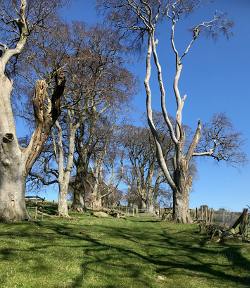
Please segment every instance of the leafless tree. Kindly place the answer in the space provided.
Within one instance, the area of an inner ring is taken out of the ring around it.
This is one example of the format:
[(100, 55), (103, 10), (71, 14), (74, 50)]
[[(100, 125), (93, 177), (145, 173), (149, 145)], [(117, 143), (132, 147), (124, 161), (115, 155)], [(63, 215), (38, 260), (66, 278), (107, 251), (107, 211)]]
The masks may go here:
[(126, 46), (121, 45), (119, 34), (111, 29), (96, 25), (89, 28), (88, 38), (84, 35), (80, 35), (78, 26), (76, 26), (74, 42), (79, 43), (79, 48), (82, 47), (90, 53), (89, 61), (84, 64), (86, 76), (83, 80), (87, 91), (90, 103), (88, 109), (86, 121), (83, 121), (78, 130), (76, 136), (76, 151), (74, 163), (76, 171), (75, 183), (71, 183), (74, 187), (74, 196), (72, 206), (73, 211), (83, 211), (84, 205), (83, 199), (84, 191), (84, 184), (88, 173), (91, 156), (95, 149), (98, 142), (95, 137), (95, 132), (97, 129), (99, 121), (104, 114), (109, 111), (120, 114), (118, 117), (122, 118), (121, 114), (126, 114), (130, 101), (137, 90), (136, 86), (138, 82), (137, 78), (125, 68), (123, 55), (126, 51)]
[[(157, 199), (161, 194), (161, 186), (167, 182), (167, 180), (161, 168), (157, 163), (157, 155), (154, 143), (154, 140), (149, 128), (145, 127), (126, 126), (124, 130), (125, 151), (127, 151), (130, 162), (134, 170), (136, 177), (137, 186), (136, 193), (140, 199), (142, 208), (147, 208), (152, 210)], [(175, 149), (174, 144), (170, 136), (168, 129), (165, 127), (161, 112), (154, 111), (154, 121), (160, 140), (165, 162), (172, 176), (174, 171), (173, 164), (174, 153)], [(196, 163), (193, 160), (190, 164), (188, 172), (189, 176), (197, 177)], [(187, 145), (190, 141), (190, 127), (185, 126), (187, 133)], [(143, 119), (146, 127), (145, 115), (142, 119)], [(170, 117), (172, 123), (174, 123), (174, 119)]]
[[(130, 72), (123, 67), (124, 60), (121, 56), (125, 48), (119, 44), (118, 33), (97, 24), (90, 26), (83, 22), (75, 22), (70, 25), (59, 22), (53, 31), (41, 33), (32, 39), (36, 47), (31, 55), (27, 53), (26, 62), (29, 66), (21, 76), (26, 80), (34, 73), (47, 79), (48, 83), (53, 84), (51, 80), (57, 66), (62, 67), (66, 76), (68, 85), (65, 90), (62, 103), (62, 114), (52, 131), (51, 145), (47, 145), (50, 151), (45, 152), (39, 160), (37, 165), (30, 173), (30, 180), (39, 179), (42, 184), (47, 185), (58, 183), (59, 187), (58, 215), (62, 217), (68, 217), (68, 210), (67, 199), (70, 177), (74, 164), (77, 174), (70, 186), (74, 187), (74, 195), (72, 209), (76, 211), (83, 209), (81, 192), (84, 187), (83, 181), (88, 181), (88, 177), (83, 179), (83, 171), (88, 172), (90, 156), (96, 144), (93, 138), (100, 117), (109, 110), (113, 110), (121, 103), (128, 103), (136, 90), (135, 86), (136, 80)], [(39, 59), (41, 63), (39, 67), (34, 66), (35, 59)], [(24, 85), (32, 85), (32, 81), (25, 81)], [(22, 87), (18, 86), (19, 92)]]
[[(26, 0), (21, 0), (21, 5), (19, 10), (15, 4), (17, 1), (0, 1), (1, 9), (2, 23), (4, 23), (4, 36), (1, 40), (5, 42), (0, 44), (4, 50), (0, 59), (0, 105), (1, 109), (0, 114), (0, 140), (1, 144), (0, 153), (0, 221), (14, 221), (31, 220), (26, 210), (25, 199), (25, 190), (26, 178), (34, 163), (39, 156), (45, 144), (51, 128), (60, 114), (61, 110), (60, 104), (65, 84), (65, 77), (62, 70), (57, 70), (55, 74), (55, 84), (52, 91), (51, 97), (47, 97), (47, 101), (51, 104), (46, 107), (45, 100), (47, 92), (47, 83), (43, 80), (38, 80), (36, 86), (33, 102), (35, 119), (35, 129), (28, 145), (26, 148), (20, 146), (18, 142), (11, 103), (11, 94), (13, 85), (13, 81), (9, 79), (6, 73), (6, 68), (10, 61), (21, 54), (26, 44), (29, 35), (33, 29), (40, 24), (53, 9), (49, 4), (47, 7), (45, 2), (41, 1), (44, 5), (42, 11), (33, 10), (30, 20), (26, 16), (26, 9), (29, 11)], [(14, 13), (9, 8), (11, 4), (14, 9)], [(15, 13), (19, 18), (12, 18)]]
[[(174, 218), (175, 222), (190, 223), (191, 221), (189, 210), (189, 196), (192, 183), (192, 176), (188, 176), (188, 170), (190, 162), (193, 156), (202, 156), (206, 155), (215, 156), (218, 150), (225, 143), (231, 143), (225, 140), (231, 138), (231, 134), (223, 134), (224, 140), (222, 141), (216, 140), (216, 144), (204, 153), (194, 152), (200, 140), (202, 127), (200, 120), (198, 118), (198, 126), (193, 138), (187, 150), (184, 150), (184, 145), (186, 141), (186, 133), (182, 123), (182, 112), (186, 95), (182, 98), (178, 86), (178, 84), (182, 68), (182, 61), (189, 51), (194, 42), (201, 34), (210, 35), (216, 40), (221, 33), (227, 37), (233, 34), (229, 29), (235, 24), (226, 18), (226, 13), (216, 12), (212, 20), (194, 26), (190, 29), (192, 33), (191, 39), (184, 52), (180, 55), (175, 43), (175, 27), (183, 15), (187, 15), (192, 13), (198, 8), (202, 6), (204, 1), (196, 0), (185, 1), (179, 0), (170, 0), (166, 1), (156, 0), (97, 0), (99, 8), (117, 28), (129, 34), (134, 39), (147, 40), (146, 75), (144, 82), (147, 97), (146, 101), (147, 109), (148, 123), (155, 141), (158, 161), (173, 192), (173, 198)], [(168, 115), (166, 106), (165, 91), (162, 76), (162, 71), (157, 51), (158, 40), (155, 34), (159, 22), (165, 18), (168, 19), (171, 24), (170, 40), (172, 48), (175, 54), (176, 70), (173, 87), (177, 106), (176, 111), (176, 120), (175, 125), (172, 124)], [(174, 171), (172, 175), (165, 161), (161, 142), (153, 120), (151, 104), (152, 98), (152, 94), (149, 82), (151, 75), (151, 56), (157, 70), (159, 87), (161, 95), (161, 99), (162, 115), (164, 119), (172, 140), (175, 146), (175, 151), (173, 161), (173, 167)], [(235, 161), (240, 164), (244, 163), (245, 157), (243, 152), (238, 152), (241, 147), (240, 134), (236, 133), (237, 137), (234, 143), (237, 144), (234, 149), (236, 157), (232, 157), (223, 149), (219, 150), (227, 155), (219, 158), (220, 160)], [(224, 133), (228, 130), (224, 128)]]
[(102, 207), (103, 199), (105, 198), (110, 200), (111, 194), (118, 191), (118, 187), (122, 179), (123, 175), (123, 164), (124, 152), (121, 148), (117, 134), (121, 133), (120, 122), (118, 122), (118, 118), (117, 111), (121, 118), (122, 112), (114, 110), (109, 111), (108, 115), (102, 116), (100, 120), (94, 136), (96, 144), (93, 152), (91, 157), (89, 165), (94, 179), (91, 191), (92, 202), (94, 207)]

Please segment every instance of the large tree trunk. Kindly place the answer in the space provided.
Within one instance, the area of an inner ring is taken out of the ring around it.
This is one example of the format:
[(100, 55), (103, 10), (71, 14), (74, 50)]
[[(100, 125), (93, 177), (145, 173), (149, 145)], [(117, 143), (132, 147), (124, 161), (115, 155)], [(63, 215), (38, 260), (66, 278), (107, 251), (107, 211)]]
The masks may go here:
[(84, 189), (85, 189), (83, 181), (84, 169), (84, 165), (80, 159), (77, 165), (77, 170), (76, 177), (74, 182), (74, 186), (73, 199), (71, 209), (72, 212), (85, 212), (85, 204), (84, 206), (85, 196)]
[(176, 193), (174, 193), (173, 202), (173, 212), (174, 210), (173, 220), (178, 223), (192, 223), (192, 220), (190, 216), (189, 203), (189, 193), (181, 193), (180, 191), (176, 191)]
[(84, 212), (85, 210), (83, 193), (81, 192), (84, 192), (79, 189), (74, 189), (73, 202), (72, 201), (71, 211), (74, 212)]
[(68, 205), (67, 201), (68, 193), (68, 183), (63, 182), (65, 183), (59, 183), (59, 193), (58, 208), (57, 215), (60, 217), (65, 217), (63, 218), (69, 217), (68, 212)]
[(12, 57), (21, 54), (27, 40), (28, 32), (25, 17), (26, 0), (21, 0), (20, 12), (18, 14), (20, 18), (15, 20), (20, 32), (20, 37), (14, 49), (8, 49), (6, 45), (1, 44), (4, 48), (4, 53), (0, 60), (0, 221), (21, 221), (30, 219), (26, 211), (25, 198), (25, 186), (26, 178), (36, 160), (39, 156), (44, 147), (51, 128), (61, 112), (60, 105), (62, 95), (64, 90), (65, 82), (65, 77), (61, 70), (58, 70), (56, 74), (56, 84), (51, 101), (51, 105), (46, 111), (45, 106), (45, 98), (47, 85), (44, 80), (38, 80), (35, 93), (33, 100), (36, 127), (29, 144), (27, 148), (20, 147), (18, 143), (15, 124), (11, 104), (11, 93), (13, 89), (13, 81), (10, 81), (5, 75), (6, 66)]
[(93, 195), (94, 199), (92, 203), (93, 207), (96, 208), (101, 208), (102, 206), (102, 204), (101, 197), (97, 194), (98, 195), (94, 194), (96, 195), (90, 194)]
[(147, 209), (147, 206), (145, 201), (141, 198), (140, 199), (140, 204), (139, 208), (142, 209)]
[(26, 178), (25, 167), (27, 159), (27, 156), (19, 145), (16, 134), (15, 124), (12, 112), (10, 97), (12, 90), (12, 82), (3, 75), (0, 75), (0, 222), (19, 221), (28, 220), (31, 218), (27, 215), (25, 200), (25, 192)]
[(147, 208), (150, 213), (153, 213), (154, 211), (154, 202), (150, 200), (148, 200), (147, 204)]
[(93, 207), (97, 208), (101, 208), (102, 207), (102, 203), (101, 198), (98, 192), (98, 186), (99, 186), (97, 182), (95, 181), (94, 185), (93, 186), (93, 190), (91, 194), (92, 203)]
[(13, 134), (8, 134), (6, 135), (0, 134), (0, 222), (31, 220), (26, 210), (25, 197), (25, 192), (26, 176), (24, 176), (22, 172), (23, 172), (25, 168), (26, 160), (23, 156), (20, 150), (16, 139), (15, 139)]
[[(59, 98), (62, 96), (63, 90), (58, 91), (56, 86), (54, 94), (58, 94), (52, 96), (53, 100), (52, 112), (44, 115), (44, 103), (46, 91), (46, 83), (43, 81), (38, 81), (35, 95), (33, 99), (35, 116), (36, 118), (36, 128), (33, 134), (30, 142), (27, 148), (19, 146), (15, 128), (15, 124), (12, 112), (10, 100), (10, 94), (12, 90), (12, 85), (7, 89), (3, 82), (0, 82), (0, 102), (1, 106), (0, 137), (0, 221), (4, 222), (9, 221), (16, 221), (31, 220), (26, 211), (25, 198), (25, 192), (26, 178), (34, 163), (39, 156), (45, 144), (51, 128), (54, 123), (54, 117), (58, 117), (59, 108), (56, 104), (55, 96)], [(65, 81), (60, 82), (58, 78), (56, 80), (57, 84), (64, 86)], [(10, 81), (6, 78), (5, 81), (9, 84)]]
[(180, 181), (181, 185), (179, 190), (174, 191), (173, 196), (173, 220), (178, 223), (183, 223), (187, 224), (188, 223), (192, 223), (192, 220), (190, 216), (189, 203), (189, 198), (192, 182), (192, 177), (190, 176), (187, 181)]

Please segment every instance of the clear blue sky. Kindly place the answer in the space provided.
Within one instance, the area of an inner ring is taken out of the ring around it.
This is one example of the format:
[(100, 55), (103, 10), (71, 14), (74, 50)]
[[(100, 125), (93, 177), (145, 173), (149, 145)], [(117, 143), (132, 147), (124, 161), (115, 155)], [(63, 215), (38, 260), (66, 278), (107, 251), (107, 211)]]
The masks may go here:
[[(249, 112), (250, 100), (249, 80), (250, 52), (250, 0), (216, 0), (207, 8), (203, 8), (188, 19), (180, 20), (176, 29), (176, 46), (182, 53), (192, 38), (186, 28), (204, 21), (211, 20), (216, 10), (228, 13), (228, 18), (234, 21), (236, 26), (232, 29), (234, 36), (227, 40), (222, 36), (216, 43), (210, 38), (202, 37), (196, 40), (190, 51), (183, 59), (183, 68), (179, 86), (181, 95), (187, 95), (183, 111), (183, 122), (194, 130), (197, 126), (197, 118), (200, 118), (202, 123), (207, 122), (214, 113), (226, 112), (227, 116), (231, 119), (237, 131), (243, 132), (245, 138), (249, 138), (249, 132), (250, 116)], [(198, 160), (199, 179), (194, 184), (194, 192), (190, 196), (190, 209), (204, 205), (217, 209), (223, 207), (232, 211), (240, 211), (250, 204), (250, 168), (249, 164), (241, 168), (240, 172), (224, 163), (215, 164), (211, 159)], [(158, 36), (159, 42), (157, 46), (162, 67), (167, 100), (167, 109), (170, 115), (175, 115), (175, 103), (172, 84), (175, 71), (174, 56), (170, 43), (170, 24), (167, 20), (162, 26)], [(74, 0), (71, 9), (64, 9), (64, 15), (68, 21), (73, 20), (84, 21), (90, 24), (103, 21), (97, 17), (94, 7), (94, 0)], [(145, 101), (146, 97), (143, 85), (143, 80), (145, 76), (145, 56), (141, 62), (136, 64), (129, 69), (139, 76), (142, 84), (141, 92), (135, 97), (134, 105), (141, 113), (145, 111), (146, 106)], [(152, 75), (151, 85), (154, 109), (160, 110), (160, 96), (156, 76)], [(250, 142), (247, 140), (244, 150), (250, 159)], [(45, 195), (46, 199), (52, 199), (57, 200), (57, 195), (54, 193)]]

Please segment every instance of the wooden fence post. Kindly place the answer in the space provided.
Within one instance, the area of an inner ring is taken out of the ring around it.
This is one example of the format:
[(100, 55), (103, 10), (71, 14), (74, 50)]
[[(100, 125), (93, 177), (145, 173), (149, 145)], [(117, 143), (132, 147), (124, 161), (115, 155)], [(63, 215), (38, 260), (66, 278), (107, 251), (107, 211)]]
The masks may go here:
[(211, 219), (210, 223), (213, 223), (214, 213), (214, 211), (212, 207), (211, 210)]
[(212, 207), (211, 209), (210, 207), (209, 211), (208, 215), (209, 213), (208, 220), (208, 221), (211, 225), (212, 221)]
[(246, 208), (243, 209), (242, 217), (239, 228), (239, 234), (244, 236), (245, 234), (246, 227), (248, 218), (248, 209)]
[(203, 222), (203, 206), (201, 206), (201, 219)]
[(136, 217), (138, 217), (138, 207), (136, 207)]
[(35, 219), (37, 219), (37, 199), (36, 197), (36, 201), (35, 214)]
[(234, 227), (234, 229), (239, 225), (240, 225), (239, 228), (239, 234), (244, 236), (247, 222), (248, 216), (248, 209), (244, 208), (243, 211), (243, 212), (240, 216), (235, 222), (232, 226), (233, 229)]
[(196, 220), (198, 220), (198, 211), (196, 206)]
[(43, 219), (43, 212), (44, 202), (45, 198), (43, 199), (42, 200), (42, 221)]

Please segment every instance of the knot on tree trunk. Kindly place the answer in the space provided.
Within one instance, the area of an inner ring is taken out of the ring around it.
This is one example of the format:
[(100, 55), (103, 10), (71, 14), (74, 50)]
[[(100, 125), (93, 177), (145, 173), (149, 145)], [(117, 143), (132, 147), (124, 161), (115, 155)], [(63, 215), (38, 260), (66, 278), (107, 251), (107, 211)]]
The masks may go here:
[(3, 138), (3, 142), (5, 143), (9, 143), (10, 142), (14, 139), (14, 135), (11, 133), (6, 133)]

